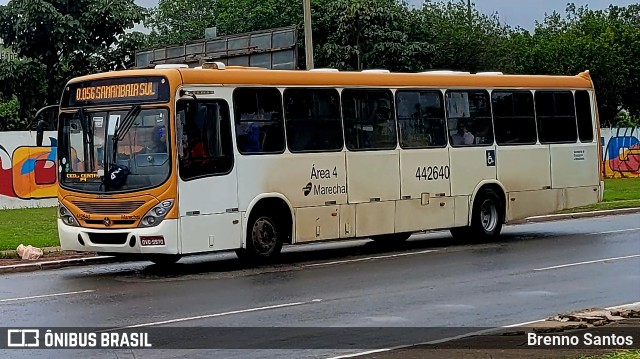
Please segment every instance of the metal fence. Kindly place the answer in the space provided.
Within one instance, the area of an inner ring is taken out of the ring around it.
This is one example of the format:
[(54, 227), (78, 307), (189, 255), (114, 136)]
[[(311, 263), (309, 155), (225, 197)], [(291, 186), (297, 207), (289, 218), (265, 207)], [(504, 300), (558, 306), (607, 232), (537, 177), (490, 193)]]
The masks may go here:
[(146, 68), (157, 64), (176, 63), (186, 64), (192, 67), (198, 66), (204, 61), (218, 61), (228, 65), (253, 66), (274, 69), (297, 69), (297, 31), (295, 27), (285, 27), (247, 33), (200, 40), (186, 44), (145, 50), (135, 53), (136, 68)]

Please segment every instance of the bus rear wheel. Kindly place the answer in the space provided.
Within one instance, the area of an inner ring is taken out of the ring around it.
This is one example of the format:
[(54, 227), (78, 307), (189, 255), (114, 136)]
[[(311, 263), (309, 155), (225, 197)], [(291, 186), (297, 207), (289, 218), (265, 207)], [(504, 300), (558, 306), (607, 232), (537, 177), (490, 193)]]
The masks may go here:
[(493, 190), (489, 188), (482, 190), (477, 194), (472, 211), (471, 225), (467, 227), (453, 228), (450, 231), (453, 237), (458, 240), (472, 242), (485, 242), (497, 239), (499, 237), (504, 221), (503, 212), (503, 205), (498, 194)]
[(236, 250), (237, 257), (242, 260), (259, 263), (271, 260), (280, 254), (283, 244), (284, 233), (285, 229), (281, 222), (277, 217), (264, 214), (251, 216), (247, 232), (246, 247)]

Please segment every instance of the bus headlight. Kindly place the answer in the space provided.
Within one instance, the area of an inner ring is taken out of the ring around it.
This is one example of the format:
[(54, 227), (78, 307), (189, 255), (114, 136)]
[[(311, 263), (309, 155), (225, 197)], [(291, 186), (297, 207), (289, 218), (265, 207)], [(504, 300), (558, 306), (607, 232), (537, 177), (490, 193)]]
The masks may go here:
[(152, 227), (156, 226), (161, 223), (164, 219), (166, 215), (172, 207), (174, 203), (174, 199), (169, 199), (163, 201), (159, 204), (155, 206), (145, 214), (140, 222), (139, 227)]
[(63, 205), (59, 202), (58, 205), (58, 216), (62, 221), (64, 223), (67, 225), (76, 227), (80, 226), (76, 219), (70, 211)]

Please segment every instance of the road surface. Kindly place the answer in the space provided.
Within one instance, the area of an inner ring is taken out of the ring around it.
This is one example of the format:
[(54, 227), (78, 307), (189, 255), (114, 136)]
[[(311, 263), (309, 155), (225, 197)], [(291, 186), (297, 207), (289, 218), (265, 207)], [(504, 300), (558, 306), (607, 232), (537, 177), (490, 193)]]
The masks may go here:
[[(444, 328), (479, 327), (501, 326), (541, 319), (561, 312), (592, 307), (606, 307), (640, 301), (640, 214), (505, 226), (501, 241), (485, 244), (453, 244), (447, 231), (415, 235), (406, 243), (389, 248), (367, 240), (287, 247), (279, 263), (258, 268), (242, 268), (232, 253), (185, 258), (170, 270), (164, 270), (148, 262), (132, 262), (3, 275), (0, 279), (0, 322), (2, 327), (90, 327), (113, 328), (137, 326), (141, 329), (161, 327), (226, 327), (247, 328), (246, 343), (268, 343), (274, 331), (250, 329), (256, 327), (443, 327), (442, 338), (449, 334)], [(301, 342), (298, 350), (162, 350), (158, 349), (57, 351), (53, 350), (13, 350), (0, 356), (15, 358), (47, 358), (70, 357), (97, 358), (325, 358), (344, 353), (358, 352), (357, 348), (309, 350)], [(195, 342), (182, 331), (169, 334), (174, 342)]]

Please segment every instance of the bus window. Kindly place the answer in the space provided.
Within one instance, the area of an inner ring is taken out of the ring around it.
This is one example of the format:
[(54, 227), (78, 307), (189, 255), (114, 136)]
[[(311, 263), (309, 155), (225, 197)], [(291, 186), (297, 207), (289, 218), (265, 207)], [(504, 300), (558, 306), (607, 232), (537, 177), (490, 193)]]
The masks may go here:
[(393, 113), (393, 103), (391, 90), (384, 90), (345, 89), (342, 94), (342, 103), (344, 123), (344, 131), (347, 148), (350, 150), (374, 150), (395, 149), (397, 144), (396, 128)]
[(473, 90), (468, 91), (447, 91), (447, 111), (448, 125), (451, 142), (454, 147), (482, 145), (490, 145), (494, 143), (490, 103), (489, 95), (487, 91)]
[(593, 141), (593, 127), (591, 107), (589, 92), (580, 90), (582, 91), (576, 91), (575, 95), (576, 109), (577, 120), (578, 126), (579, 138), (581, 142), (588, 143)]
[(233, 166), (233, 151), (231, 129), (228, 106), (226, 101), (179, 101), (177, 110), (179, 150), (179, 167), (181, 179), (187, 180), (201, 177), (226, 174), (230, 172)]
[(400, 136), (400, 144), (402, 148), (412, 149), (436, 147), (446, 147), (447, 141), (444, 109), (442, 93), (439, 91), (398, 91), (396, 94), (396, 105), (398, 124)]
[(492, 91), (492, 105), (495, 128), (495, 132), (496, 142), (500, 145), (531, 144), (535, 144), (537, 140), (533, 94), (529, 91)]
[(280, 91), (275, 88), (239, 88), (234, 91), (233, 95), (235, 118), (236, 138), (239, 152), (243, 154), (283, 153), (285, 148), (285, 141), (283, 121), (282, 101)]
[(340, 100), (338, 91), (333, 89), (287, 89), (284, 93), (285, 112), (287, 131), (287, 144), (290, 151), (297, 152), (340, 151), (343, 146), (342, 123), (340, 113)]
[(576, 142), (577, 138), (576, 119), (573, 94), (569, 91), (536, 91), (535, 96), (535, 101), (539, 138), (541, 143), (569, 143)]

